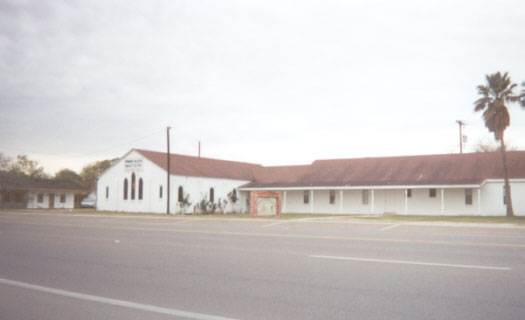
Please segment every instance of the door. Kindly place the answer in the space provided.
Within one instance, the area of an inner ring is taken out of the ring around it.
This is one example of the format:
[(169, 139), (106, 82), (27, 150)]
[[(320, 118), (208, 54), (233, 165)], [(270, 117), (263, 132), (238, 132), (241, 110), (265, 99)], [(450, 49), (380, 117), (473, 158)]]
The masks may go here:
[(48, 195), (49, 199), (49, 208), (54, 208), (54, 201), (55, 195), (52, 193)]
[(257, 199), (257, 215), (262, 216), (267, 216), (276, 215), (276, 201), (277, 199), (273, 197), (261, 197)]

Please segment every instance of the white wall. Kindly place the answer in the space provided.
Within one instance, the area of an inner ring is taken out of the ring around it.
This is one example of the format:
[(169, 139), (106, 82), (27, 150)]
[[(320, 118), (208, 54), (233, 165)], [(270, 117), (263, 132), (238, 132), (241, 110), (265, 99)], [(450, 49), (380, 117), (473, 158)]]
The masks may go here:
[[(405, 189), (381, 189), (379, 190), (374, 190), (374, 209), (373, 213), (380, 214), (386, 213), (393, 214), (405, 214)], [(371, 194), (369, 200), (372, 201)]]
[[(503, 202), (504, 192), (503, 188), (504, 184), (503, 180), (499, 181), (488, 181), (483, 184), (481, 190), (481, 215), (491, 216), (496, 215), (502, 216), (506, 215), (506, 207)], [(511, 192), (514, 214), (518, 216), (525, 216), (525, 181), (521, 181), (511, 180)]]
[[(294, 190), (292, 191), (286, 191), (286, 205), (282, 204), (283, 213), (303, 213), (326, 214), (337, 214), (341, 213), (341, 195), (340, 190), (335, 190), (335, 203), (330, 205), (330, 190), (313, 190), (313, 199), (312, 196), (312, 190), (308, 190), (309, 194), (309, 204), (304, 204), (304, 190)], [(372, 199), (371, 192), (369, 192), (369, 204), (362, 204), (362, 190), (344, 190), (342, 200), (342, 214), (371, 214), (371, 203)], [(284, 202), (285, 200), (284, 194), (282, 198)], [(313, 200), (313, 211), (312, 208), (312, 198)]]
[[(186, 213), (194, 212), (194, 207), (203, 199), (210, 200), (210, 189), (214, 188), (214, 203), (218, 203), (219, 199), (228, 201), (226, 212), (242, 212), (243, 206), (245, 204), (245, 200), (242, 194), (233, 206), (227, 195), (234, 189), (249, 182), (249, 181), (234, 180), (230, 179), (210, 178), (199, 177), (177, 176), (172, 176), (170, 182), (171, 194), (170, 203), (172, 201), (171, 212), (180, 213), (181, 209), (177, 202), (178, 198), (178, 187), (182, 185), (184, 194), (189, 194), (190, 196), (191, 207), (186, 209)], [(236, 195), (240, 195), (239, 190)], [(164, 206), (164, 213), (166, 209), (166, 206)]]
[(372, 214), (372, 192), (368, 189), (368, 204), (363, 203), (363, 190), (343, 190), (343, 208), (342, 213), (361, 214)]
[[(303, 213), (326, 214), (378, 214), (391, 213), (403, 215), (477, 215), (504, 216), (507, 210), (503, 202), (503, 181), (499, 182), (485, 182), (478, 195), (478, 188), (472, 188), (472, 204), (466, 204), (465, 188), (436, 188), (436, 197), (430, 197), (429, 188), (413, 188), (411, 197), (405, 198), (405, 189), (375, 189), (372, 197), (372, 190), (368, 190), (368, 204), (363, 204), (362, 194), (364, 190), (343, 190), (342, 209), (341, 208), (341, 195), (340, 190), (335, 190), (335, 204), (329, 204), (329, 190), (313, 190), (313, 206), (312, 210), (312, 191), (308, 190), (310, 197), (309, 204), (303, 204), (303, 190), (288, 190), (282, 198), (285, 202), (282, 206), (284, 213)], [(514, 210), (515, 214), (525, 216), (525, 181), (512, 181), (511, 184)]]
[[(28, 201), (27, 208), (35, 209), (44, 208), (46, 209), (49, 208), (49, 199), (50, 195), (54, 195), (54, 208), (61, 209), (74, 209), (74, 193), (72, 192), (50, 193), (46, 192), (42, 192), (28, 191)], [(43, 201), (40, 203), (38, 203), (38, 194), (43, 194)], [(61, 195), (65, 195), (65, 203), (60, 202)]]
[(340, 198), (339, 191), (335, 191), (335, 200), (333, 204), (330, 204), (330, 190), (315, 190), (313, 200), (314, 198), (314, 212), (323, 212), (331, 214), (339, 214), (339, 208)]
[[(281, 210), (286, 210), (282, 213), (310, 213), (311, 203), (305, 204), (303, 202), (303, 190), (299, 191), (286, 191), (286, 206), (281, 205)], [(282, 197), (282, 201), (284, 201), (284, 194)]]
[[(136, 151), (132, 151), (103, 173), (97, 182), (97, 210), (104, 211), (139, 212), (166, 213), (167, 205), (167, 182), (166, 171), (158, 166)], [(192, 205), (186, 208), (185, 213), (194, 213), (194, 208), (204, 196), (209, 200), (209, 189), (214, 187), (214, 202), (218, 203), (219, 198), (228, 200), (227, 211), (246, 212), (245, 200), (246, 194), (237, 191), (239, 199), (233, 206), (227, 196), (228, 193), (250, 181), (214, 178), (179, 176), (171, 175), (170, 180), (170, 213), (182, 213), (178, 201), (178, 188), (182, 185), (184, 195), (189, 194)], [(142, 160), (142, 167), (140, 171), (136, 171), (136, 190), (135, 199), (131, 200), (131, 191), (128, 191), (128, 199), (123, 200), (124, 188), (124, 179), (128, 178), (128, 190), (131, 188), (131, 172), (125, 168), (125, 159), (136, 160)], [(143, 200), (138, 200), (138, 185), (141, 178), (143, 179)], [(162, 197), (159, 196), (159, 190), (162, 185)], [(106, 188), (109, 188), (109, 194), (106, 198)]]

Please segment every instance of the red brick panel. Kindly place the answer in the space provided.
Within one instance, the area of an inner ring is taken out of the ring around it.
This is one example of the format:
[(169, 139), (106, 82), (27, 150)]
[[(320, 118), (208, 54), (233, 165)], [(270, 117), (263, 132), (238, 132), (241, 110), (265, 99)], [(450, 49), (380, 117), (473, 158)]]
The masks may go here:
[(281, 192), (273, 191), (250, 191), (250, 215), (252, 216), (256, 216), (258, 215), (257, 210), (257, 201), (259, 197), (271, 197), (276, 198), (276, 216), (280, 217), (281, 215), (281, 210), (282, 196)]

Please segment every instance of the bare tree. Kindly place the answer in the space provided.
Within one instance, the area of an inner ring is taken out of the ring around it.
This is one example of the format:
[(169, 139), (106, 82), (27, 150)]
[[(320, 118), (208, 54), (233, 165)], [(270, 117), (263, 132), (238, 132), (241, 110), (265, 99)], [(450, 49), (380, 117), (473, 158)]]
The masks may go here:
[[(501, 144), (499, 143), (495, 140), (489, 137), (490, 138), (485, 138), (478, 140), (476, 144), (475, 145), (475, 152), (500, 152), (501, 150)], [(515, 151), (519, 150), (519, 148), (515, 146), (511, 145), (507, 142), (506, 145), (506, 151)]]
[(0, 171), (6, 171), (10, 169), (11, 163), (12, 162), (11, 158), (7, 156), (0, 152)]

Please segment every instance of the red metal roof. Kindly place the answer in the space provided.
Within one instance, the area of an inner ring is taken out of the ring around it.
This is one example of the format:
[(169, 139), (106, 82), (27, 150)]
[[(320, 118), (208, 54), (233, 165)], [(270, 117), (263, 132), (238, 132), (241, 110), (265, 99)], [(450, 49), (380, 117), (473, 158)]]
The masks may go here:
[[(264, 168), (265, 172), (256, 176), (256, 180), (242, 187), (249, 188), (296, 187), (309, 186), (360, 186), (447, 185), (480, 184), (487, 179), (503, 179), (503, 170), (501, 153), (497, 152), (481, 153), (432, 155), (370, 158), (323, 160), (318, 160), (300, 170), (296, 170), (292, 167), (280, 167), (278, 171), (274, 170), (270, 167)], [(510, 178), (525, 178), (525, 151), (512, 151), (507, 153), (509, 172)], [(287, 169), (292, 170), (296, 173), (277, 177), (279, 171), (286, 171)]]
[[(479, 153), (388, 157), (326, 160), (317, 160), (310, 165), (265, 167), (255, 164), (171, 154), (170, 159), (171, 166), (170, 173), (178, 175), (235, 179), (251, 181), (243, 188), (272, 188), (322, 186), (379, 186), (428, 185), (451, 185), (480, 184), (487, 179), (503, 179), (503, 171), (501, 153), (497, 152)], [(525, 151), (509, 151), (507, 155), (510, 178), (525, 178)], [(162, 153), (143, 150), (135, 150), (166, 170), (166, 154)]]
[[(262, 167), (261, 165), (248, 163), (214, 159), (174, 154), (170, 154), (170, 174), (176, 175), (200, 177), (221, 178), (252, 181), (254, 180), (254, 171)], [(138, 152), (165, 170), (167, 170), (167, 158), (166, 153), (135, 149)]]

